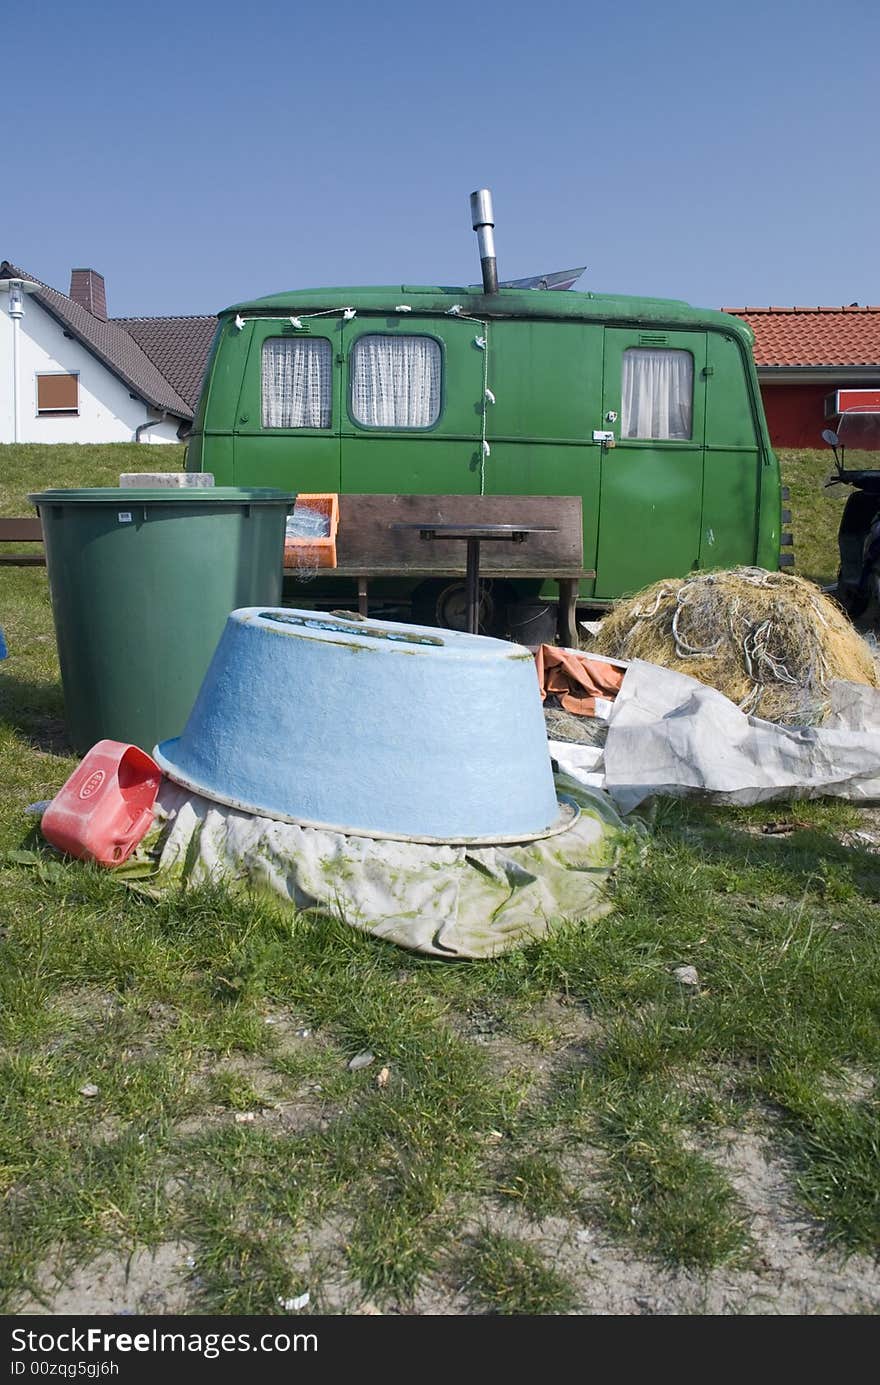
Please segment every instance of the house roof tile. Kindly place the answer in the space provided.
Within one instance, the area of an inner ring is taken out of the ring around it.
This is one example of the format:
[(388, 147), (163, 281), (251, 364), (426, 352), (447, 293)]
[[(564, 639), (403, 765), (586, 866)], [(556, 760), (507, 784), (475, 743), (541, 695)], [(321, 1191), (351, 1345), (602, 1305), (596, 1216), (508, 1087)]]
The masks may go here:
[(0, 278), (19, 278), (30, 280), (38, 285), (32, 296), (67, 331), (89, 350), (139, 398), (152, 407), (184, 420), (190, 420), (194, 413), (190, 404), (169, 381), (131, 333), (116, 321), (105, 321), (93, 315), (72, 299), (7, 261), (0, 263)]
[(724, 310), (747, 322), (755, 334), (754, 353), (757, 366), (830, 367), (880, 366), (880, 306), (853, 305), (838, 307), (756, 307), (728, 308)]
[(173, 316), (175, 317), (118, 318), (112, 320), (132, 336), (170, 384), (194, 412), (198, 399), (205, 368), (218, 321), (215, 316)]

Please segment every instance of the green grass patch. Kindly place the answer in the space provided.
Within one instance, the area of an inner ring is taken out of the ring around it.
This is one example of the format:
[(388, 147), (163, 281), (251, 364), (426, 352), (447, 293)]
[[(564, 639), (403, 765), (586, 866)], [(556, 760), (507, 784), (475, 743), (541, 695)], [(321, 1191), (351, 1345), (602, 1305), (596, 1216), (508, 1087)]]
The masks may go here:
[(830, 448), (820, 447), (815, 449), (777, 449), (783, 484), (790, 488), (790, 500), (786, 505), (792, 512), (791, 530), (794, 536), (795, 572), (824, 586), (836, 581), (839, 562), (837, 533), (845, 502), (852, 488), (846, 485), (825, 486), (825, 482), (834, 473), (834, 459)]
[(488, 1230), (475, 1237), (460, 1259), (463, 1287), (475, 1304), (488, 1313), (503, 1315), (559, 1315), (574, 1312), (578, 1307), (576, 1291), (566, 1278), (547, 1264), (533, 1246), (516, 1238)]
[[(574, 1312), (589, 1296), (544, 1261), (529, 1237), (544, 1218), (599, 1222), (610, 1237), (660, 1261), (705, 1270), (718, 1263), (743, 1264), (752, 1254), (749, 1216), (712, 1152), (718, 1135), (764, 1122), (768, 1146), (790, 1171), (791, 1195), (815, 1220), (817, 1242), (875, 1255), (880, 1247), (877, 1194), (880, 958), (876, 942), (880, 856), (840, 840), (863, 822), (862, 809), (838, 801), (717, 810), (679, 802), (660, 806), (645, 859), (620, 871), (611, 916), (491, 961), (458, 966), (406, 954), (331, 919), (297, 915), (262, 897), (206, 889), (149, 899), (99, 869), (61, 861), (43, 845), (24, 807), (55, 793), (76, 763), (67, 748), (45, 572), (32, 569), (0, 573), (3, 624), (12, 654), (0, 670), (0, 1302), (10, 1313), (54, 1270), (171, 1241), (193, 1247), (190, 1312), (274, 1313), (308, 1287), (320, 1303), (322, 1267), (381, 1304), (407, 1306), (426, 1278), (446, 1274), (469, 1227), (481, 1226), (456, 1271), (476, 1312)], [(48, 473), (41, 458), (6, 448), (5, 512), (22, 514), (26, 489), (106, 481), (145, 464), (115, 449), (56, 449)], [(806, 547), (795, 501), (797, 540), (814, 576), (833, 576), (835, 521), (818, 486), (819, 460), (799, 453), (801, 513), (814, 528), (815, 548)], [(499, 1210), (523, 1212), (519, 1240), (498, 1230)], [(699, 985), (687, 988), (673, 974), (680, 965), (696, 967)], [(347, 1062), (365, 1049), (375, 1061), (352, 1073)], [(785, 818), (793, 830), (766, 836), (762, 826)]]
[(35, 513), (27, 498), (28, 494), (48, 489), (100, 486), (118, 486), (120, 473), (157, 470), (172, 471), (183, 469), (185, 445), (146, 445), (134, 443), (109, 444), (0, 444), (0, 515), (23, 517)]
[(563, 1171), (557, 1156), (547, 1152), (523, 1152), (509, 1161), (498, 1183), (498, 1191), (504, 1197), (521, 1206), (529, 1218), (539, 1221), (551, 1216), (578, 1217), (582, 1207), (582, 1201)]

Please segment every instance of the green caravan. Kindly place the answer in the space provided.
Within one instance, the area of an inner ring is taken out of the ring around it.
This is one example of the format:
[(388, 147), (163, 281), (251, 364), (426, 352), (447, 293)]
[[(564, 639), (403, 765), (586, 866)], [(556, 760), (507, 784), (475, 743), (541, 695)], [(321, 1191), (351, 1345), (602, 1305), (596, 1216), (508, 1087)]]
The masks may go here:
[[(780, 567), (781, 499), (778, 463), (771, 449), (753, 361), (751, 329), (736, 317), (675, 301), (529, 288), (486, 289), (400, 286), (295, 291), (236, 305), (221, 313), (187, 453), (187, 470), (212, 472), (220, 485), (276, 487), (304, 492), (444, 494), (581, 495), (583, 503), (583, 567), (597, 574), (579, 588), (582, 603), (601, 605), (664, 578), (739, 564)], [(445, 619), (437, 582), (376, 584), (370, 586), (376, 604), (408, 606), (416, 619)], [(289, 592), (302, 604), (330, 608), (353, 602), (353, 585), (329, 572)], [(505, 585), (506, 601), (553, 600), (556, 584), (520, 580)]]

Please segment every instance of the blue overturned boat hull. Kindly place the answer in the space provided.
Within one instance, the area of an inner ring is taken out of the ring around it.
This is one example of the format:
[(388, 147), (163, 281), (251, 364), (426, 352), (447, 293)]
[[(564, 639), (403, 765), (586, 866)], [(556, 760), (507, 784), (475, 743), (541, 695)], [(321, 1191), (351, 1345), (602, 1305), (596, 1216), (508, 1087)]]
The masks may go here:
[(182, 735), (157, 746), (154, 755), (169, 778), (209, 798), (265, 816), (355, 834), (434, 842), (503, 842), (530, 840), (570, 826), (574, 811), (557, 802), (534, 663), (526, 649), (506, 642), (457, 632), (379, 621), (363, 621), (285, 609), (243, 608), (231, 614)]

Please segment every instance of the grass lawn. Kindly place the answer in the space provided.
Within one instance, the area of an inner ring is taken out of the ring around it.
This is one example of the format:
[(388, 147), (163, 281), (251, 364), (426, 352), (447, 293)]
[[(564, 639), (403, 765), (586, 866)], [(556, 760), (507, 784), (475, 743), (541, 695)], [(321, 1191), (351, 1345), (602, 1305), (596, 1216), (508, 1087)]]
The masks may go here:
[(838, 566), (837, 533), (843, 508), (852, 487), (841, 485), (825, 488), (824, 483), (834, 472), (833, 455), (828, 447), (818, 450), (795, 450), (779, 452), (783, 481), (789, 488), (794, 538), (795, 572), (824, 585), (830, 584), (836, 580)]
[[(262, 897), (205, 890), (148, 900), (98, 870), (43, 853), (24, 806), (53, 794), (75, 764), (66, 747), (44, 570), (0, 571), (0, 618), (12, 654), (0, 674), (0, 1310), (286, 1313), (285, 1302), (309, 1292), (306, 1312), (526, 1313), (655, 1312), (875, 1312), (880, 1310), (880, 1099), (880, 958), (876, 937), (880, 855), (859, 832), (880, 835), (877, 813), (837, 802), (725, 811), (661, 803), (645, 861), (620, 875), (611, 916), (492, 962), (453, 964), (415, 957), (330, 920), (295, 916)], [(813, 493), (826, 462), (801, 453), (788, 464), (798, 546), (810, 575), (833, 577), (833, 501)], [(3, 511), (22, 514), (26, 488), (110, 480), (133, 459), (58, 456), (53, 472), (36, 480), (12, 448), (0, 449)], [(683, 986), (672, 973), (684, 963), (697, 967), (699, 986)], [(788, 816), (791, 831), (767, 836), (761, 826)], [(375, 1060), (351, 1071), (350, 1059), (367, 1049)]]
[(28, 494), (47, 489), (96, 486), (117, 486), (120, 473), (150, 470), (174, 471), (183, 467), (185, 449), (183, 445), (150, 445), (122, 443), (96, 446), (19, 444), (0, 445), (0, 516), (33, 516), (35, 512), (27, 499)]

